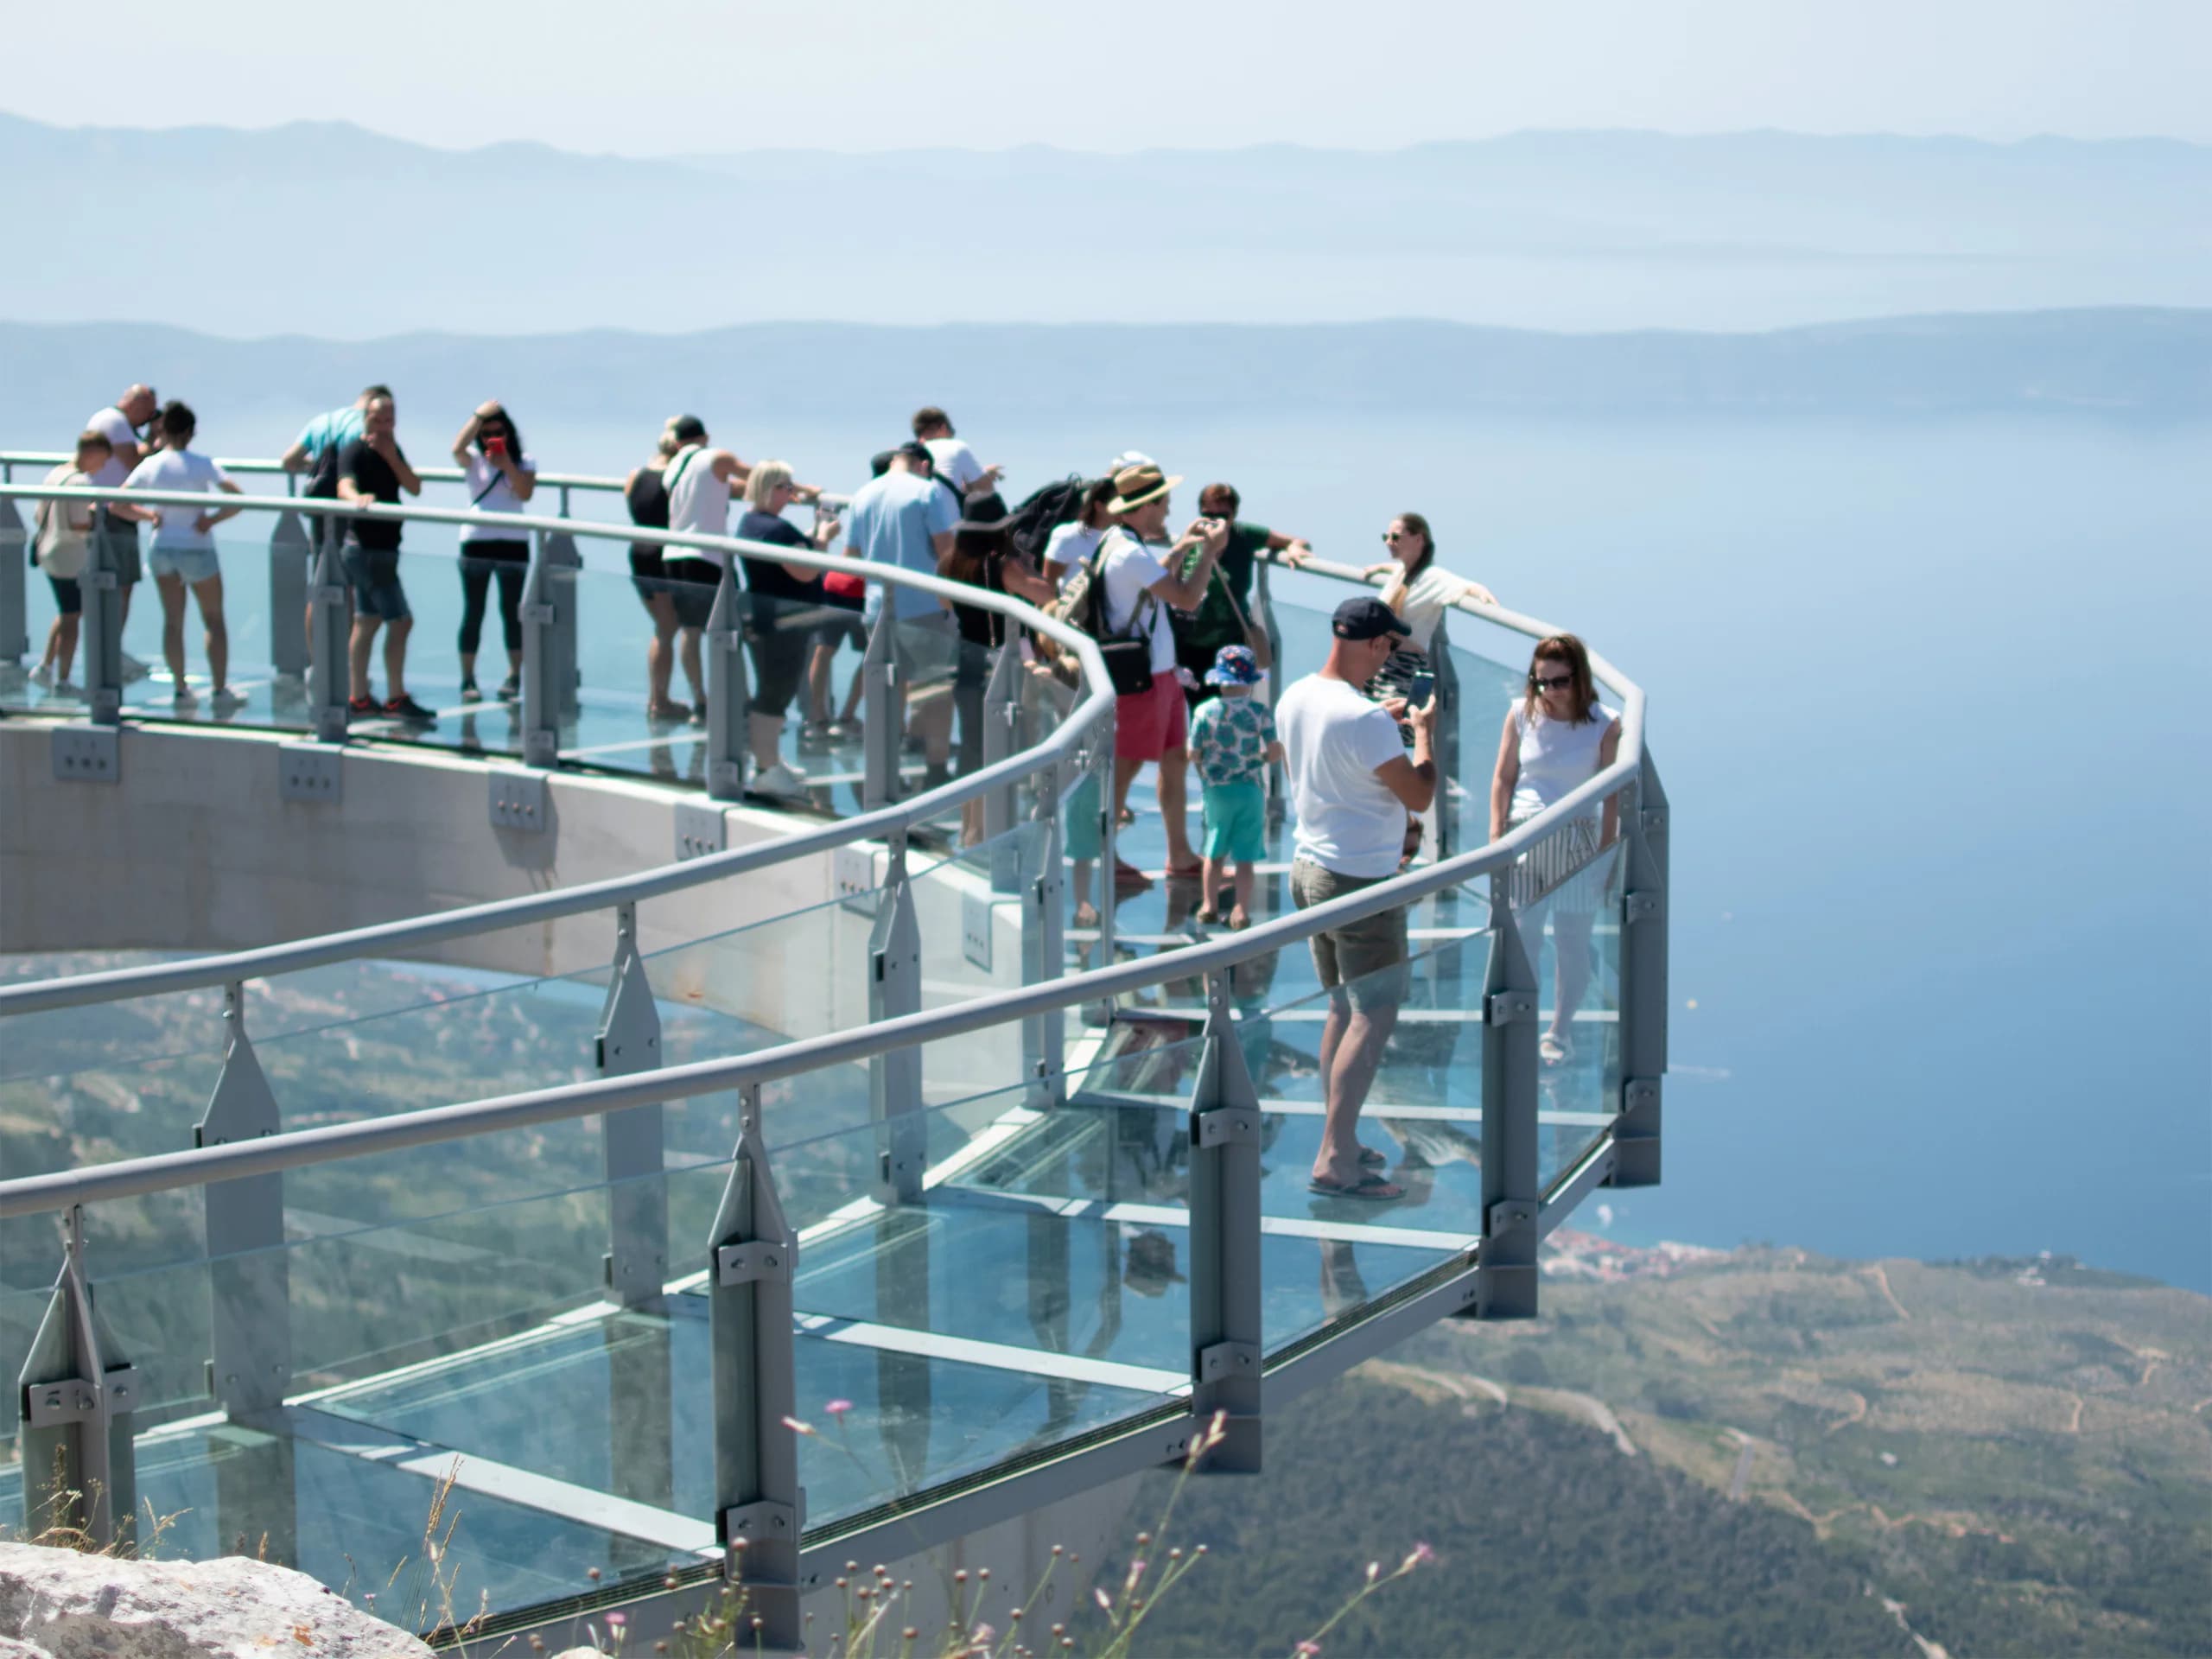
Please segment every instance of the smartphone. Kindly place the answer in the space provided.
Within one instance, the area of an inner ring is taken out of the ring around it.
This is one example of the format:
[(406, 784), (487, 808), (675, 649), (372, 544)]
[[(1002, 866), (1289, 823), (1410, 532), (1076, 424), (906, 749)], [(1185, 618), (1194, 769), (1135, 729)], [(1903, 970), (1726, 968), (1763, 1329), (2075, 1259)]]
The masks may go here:
[(494, 435), (485, 438), (484, 448), (487, 457), (495, 458), (504, 456), (506, 452), (506, 440), (504, 435)]
[(1408, 691), (1408, 707), (1418, 709), (1427, 705), (1433, 696), (1435, 686), (1435, 677), (1433, 671), (1415, 672), (1411, 677)]

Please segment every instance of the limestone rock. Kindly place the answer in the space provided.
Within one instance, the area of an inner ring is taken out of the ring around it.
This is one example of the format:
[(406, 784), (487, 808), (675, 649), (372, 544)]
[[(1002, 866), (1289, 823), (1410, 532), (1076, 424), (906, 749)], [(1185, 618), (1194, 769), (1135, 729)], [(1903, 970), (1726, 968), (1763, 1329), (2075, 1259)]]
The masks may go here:
[(423, 1643), (356, 1608), (304, 1573), (237, 1556), (204, 1561), (119, 1560), (24, 1544), (0, 1543), (0, 1659), (427, 1659), (429, 1650)]

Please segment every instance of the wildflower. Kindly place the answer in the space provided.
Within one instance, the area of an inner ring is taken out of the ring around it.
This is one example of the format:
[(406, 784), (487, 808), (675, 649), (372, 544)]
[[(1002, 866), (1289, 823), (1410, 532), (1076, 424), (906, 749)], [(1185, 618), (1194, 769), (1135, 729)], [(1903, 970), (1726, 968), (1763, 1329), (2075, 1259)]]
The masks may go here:
[(834, 1418), (839, 1418), (854, 1409), (854, 1403), (850, 1399), (836, 1398), (827, 1402), (823, 1408), (824, 1412)]
[(1306, 1656), (1306, 1659), (1315, 1659), (1322, 1651), (1319, 1644), (1309, 1639), (1299, 1641), (1294, 1650), (1297, 1655)]
[(986, 1622), (976, 1625), (973, 1633), (972, 1640), (978, 1648), (987, 1649), (995, 1638), (996, 1634), (993, 1627)]
[(1420, 1566), (1427, 1564), (1434, 1559), (1434, 1552), (1430, 1545), (1426, 1542), (1417, 1542), (1405, 1560), (1400, 1571), (1409, 1571)]
[(588, 1579), (594, 1582), (598, 1582), (602, 1577), (601, 1569), (594, 1566), (587, 1569)]
[(1371, 1585), (1376, 1582), (1380, 1573), (1380, 1561), (1370, 1561), (1366, 1570), (1366, 1582)]
[(606, 1622), (611, 1630), (619, 1632), (626, 1625), (626, 1615), (620, 1611), (608, 1611), (606, 1617)]
[(812, 1436), (817, 1433), (811, 1426), (792, 1416), (785, 1415), (781, 1420), (783, 1426), (800, 1435)]
[(1094, 1598), (1101, 1609), (1110, 1613), (1112, 1607), (1112, 1602), (1103, 1588), (1094, 1586)]

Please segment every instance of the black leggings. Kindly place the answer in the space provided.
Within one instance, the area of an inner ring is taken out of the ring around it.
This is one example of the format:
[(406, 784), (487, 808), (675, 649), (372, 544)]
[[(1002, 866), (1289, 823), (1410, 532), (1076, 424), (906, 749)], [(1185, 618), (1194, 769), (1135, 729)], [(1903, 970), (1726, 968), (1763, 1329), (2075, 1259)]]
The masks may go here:
[(484, 623), (488, 591), (493, 575), (498, 576), (499, 612), (506, 650), (518, 655), (523, 645), (519, 609), (528, 573), (530, 550), (526, 542), (482, 540), (461, 544), (461, 577), (465, 598), (457, 648), (463, 657), (474, 657), (479, 651)]

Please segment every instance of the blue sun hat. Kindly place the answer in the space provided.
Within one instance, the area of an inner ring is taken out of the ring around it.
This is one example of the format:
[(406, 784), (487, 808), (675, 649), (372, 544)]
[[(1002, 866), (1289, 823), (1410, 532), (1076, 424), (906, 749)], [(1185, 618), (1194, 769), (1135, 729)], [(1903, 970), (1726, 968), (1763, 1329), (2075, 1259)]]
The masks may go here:
[(1258, 664), (1254, 652), (1249, 647), (1239, 644), (1223, 646), (1217, 653), (1213, 665), (1205, 676), (1205, 683), (1215, 685), (1254, 685), (1266, 678), (1266, 672)]

